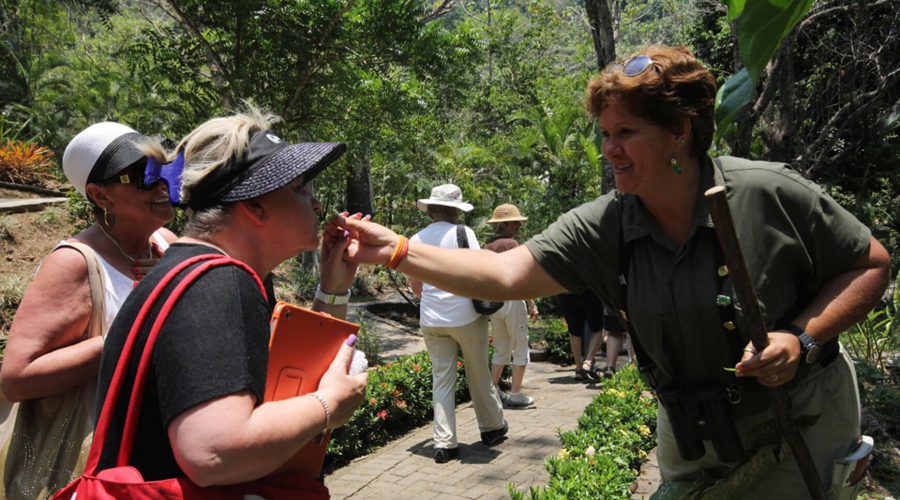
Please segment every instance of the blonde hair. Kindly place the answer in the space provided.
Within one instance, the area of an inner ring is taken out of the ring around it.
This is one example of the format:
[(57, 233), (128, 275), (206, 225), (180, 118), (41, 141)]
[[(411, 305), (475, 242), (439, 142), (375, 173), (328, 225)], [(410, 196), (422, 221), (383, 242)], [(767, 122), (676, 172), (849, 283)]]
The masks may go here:
[(189, 191), (208, 174), (226, 164), (233, 158), (240, 158), (248, 148), (250, 137), (255, 132), (268, 129), (271, 124), (281, 121), (278, 116), (264, 112), (249, 102), (245, 102), (246, 109), (231, 116), (213, 118), (197, 127), (181, 140), (176, 149), (184, 152), (185, 165), (182, 177), (181, 197), (185, 202), (189, 200)]
[(135, 147), (143, 153), (146, 157), (154, 159), (161, 164), (171, 161), (174, 154), (172, 151), (167, 150), (163, 143), (163, 139), (156, 137), (149, 137), (145, 136), (133, 142)]

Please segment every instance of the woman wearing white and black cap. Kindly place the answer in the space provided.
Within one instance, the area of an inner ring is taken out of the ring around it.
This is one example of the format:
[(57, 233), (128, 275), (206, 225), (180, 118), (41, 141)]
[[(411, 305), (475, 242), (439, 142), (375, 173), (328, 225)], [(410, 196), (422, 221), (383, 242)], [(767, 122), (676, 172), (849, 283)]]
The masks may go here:
[[(63, 155), (63, 170), (74, 187), (93, 204), (95, 221), (84, 230), (58, 245), (44, 260), (24, 295), (13, 322), (0, 374), (4, 393), (11, 401), (21, 401), (16, 433), (3, 462), (21, 460), (27, 448), (34, 461), (0, 466), (6, 498), (33, 498), (46, 495), (65, 485), (84, 465), (79, 459), (82, 442), (87, 453), (94, 418), (93, 403), (100, 358), (107, 330), (137, 280), (153, 266), (174, 235), (161, 227), (175, 216), (165, 183), (145, 184), (144, 170), (149, 158), (160, 163), (166, 157), (158, 143), (119, 123), (103, 122), (88, 127), (73, 138)], [(53, 443), (57, 423), (68, 419), (67, 439), (78, 443)], [(97, 278), (92, 288), (89, 277), (92, 271)], [(59, 454), (39, 450), (60, 448)]]
[[(502, 404), (492, 382), (488, 359), (488, 318), (475, 311), (471, 298), (452, 294), (422, 281), (411, 279), (410, 283), (416, 295), (421, 297), (420, 308), (420, 323), (424, 339), (432, 361), (434, 421), (434, 459), (436, 463), (445, 463), (459, 455), (455, 413), (455, 384), (457, 373), (456, 361), (460, 350), (465, 361), (467, 381), (483, 443), (490, 446), (502, 441), (509, 428), (503, 416)], [(459, 248), (457, 223), (460, 213), (472, 210), (473, 206), (463, 201), (460, 188), (452, 184), (443, 184), (433, 188), (430, 197), (418, 200), (416, 206), (428, 214), (432, 221), (428, 226), (409, 240), (444, 248)], [(476, 236), (470, 228), (461, 225), (469, 248), (480, 248)]]
[[(270, 304), (257, 279), (270, 273), (281, 262), (320, 245), (317, 213), (322, 208), (306, 184), (345, 151), (345, 145), (337, 143), (288, 144), (266, 129), (276, 118), (251, 108), (244, 114), (211, 119), (188, 134), (177, 147), (184, 160), (180, 201), (190, 209), (183, 237), (174, 242), (156, 267), (136, 288), (111, 328), (101, 365), (98, 400), (103, 402), (132, 324), (145, 301), (166, 273), (195, 256), (220, 253), (247, 264), (247, 269), (232, 265), (214, 268), (194, 281), (168, 314), (154, 347), (148, 385), (144, 391), (133, 451), (128, 462), (148, 480), (186, 478), (200, 486), (248, 483), (272, 474), (320, 432), (345, 424), (362, 399), (367, 374), (348, 375), (355, 337), (348, 338), (313, 394), (272, 402), (263, 402), (268, 354)], [(312, 308), (343, 317), (356, 266), (340, 258), (349, 239), (326, 237), (322, 245), (320, 289)], [(124, 420), (120, 414), (111, 419), (111, 434), (101, 454), (98, 471), (115, 466)], [(159, 310), (155, 307), (134, 340), (142, 347)], [(322, 494), (325, 486), (314, 480), (296, 487)], [(117, 398), (118, 403), (127, 402), (127, 392)], [(170, 286), (165, 288), (162, 298), (169, 297)], [(181, 283), (187, 270), (174, 279)]]

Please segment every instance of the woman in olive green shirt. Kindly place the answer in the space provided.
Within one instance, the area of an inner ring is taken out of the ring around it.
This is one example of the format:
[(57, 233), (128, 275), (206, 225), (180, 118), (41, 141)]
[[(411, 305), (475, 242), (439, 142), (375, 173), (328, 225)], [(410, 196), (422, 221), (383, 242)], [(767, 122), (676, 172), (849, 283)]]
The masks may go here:
[[(392, 267), (456, 294), (494, 300), (523, 299), (591, 288), (611, 307), (626, 312), (638, 344), (647, 355), (637, 357), (648, 369), (647, 379), (663, 400), (658, 413), (658, 456), (663, 480), (683, 497), (678, 481), (697, 492), (696, 479), (728, 475), (740, 469), (738, 460), (773, 456), (766, 466), (734, 475), (745, 498), (798, 498), (809, 494), (792, 456), (765, 439), (773, 419), (766, 388), (784, 385), (792, 401), (792, 417), (808, 417), (802, 430), (825, 488), (830, 487), (833, 461), (846, 455), (859, 439), (859, 401), (852, 364), (837, 342), (837, 336), (864, 316), (879, 301), (888, 281), (889, 254), (864, 226), (813, 183), (781, 164), (707, 156), (714, 130), (715, 80), (687, 49), (652, 46), (620, 64), (608, 67), (589, 84), (587, 105), (603, 133), (603, 153), (615, 172), (616, 190), (571, 211), (525, 245), (501, 254), (445, 249), (414, 244), (407, 248), (403, 238), (374, 223), (338, 220), (354, 237), (345, 257), (358, 262), (383, 264), (396, 254)], [(768, 323), (768, 346), (758, 354), (741, 334), (730, 299), (730, 286), (702, 192), (714, 185), (724, 186), (744, 256)], [(712, 443), (690, 433), (712, 419), (696, 418), (697, 409), (724, 408)]]

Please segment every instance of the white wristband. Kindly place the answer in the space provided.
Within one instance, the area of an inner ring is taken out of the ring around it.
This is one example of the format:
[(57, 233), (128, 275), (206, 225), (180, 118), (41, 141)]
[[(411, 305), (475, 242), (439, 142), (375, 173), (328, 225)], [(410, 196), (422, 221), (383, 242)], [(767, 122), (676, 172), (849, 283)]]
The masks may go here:
[(316, 290), (314, 298), (326, 304), (331, 305), (344, 305), (349, 302), (350, 294), (350, 290), (345, 294), (328, 294), (322, 291), (320, 284)]

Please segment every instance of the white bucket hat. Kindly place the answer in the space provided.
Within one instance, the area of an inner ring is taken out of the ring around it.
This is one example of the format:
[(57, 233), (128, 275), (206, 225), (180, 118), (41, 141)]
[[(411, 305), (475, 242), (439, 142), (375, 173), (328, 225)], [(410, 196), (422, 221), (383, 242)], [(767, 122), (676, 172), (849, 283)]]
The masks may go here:
[(445, 184), (433, 187), (430, 198), (417, 200), (416, 206), (420, 210), (427, 211), (427, 205), (439, 205), (453, 207), (465, 212), (471, 211), (474, 207), (470, 204), (462, 201), (462, 196), (460, 188), (453, 184)]
[(140, 133), (125, 125), (113, 122), (102, 122), (90, 126), (78, 133), (68, 144), (63, 155), (62, 164), (66, 177), (79, 193), (86, 195), (86, 184), (90, 182), (99, 182), (134, 164), (145, 157), (134, 143), (145, 138)]

